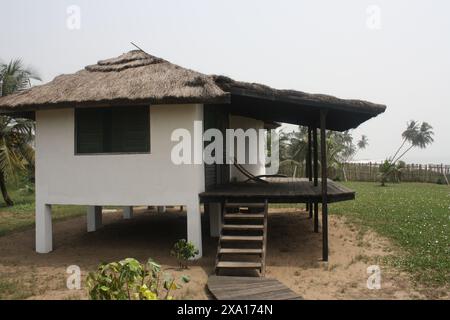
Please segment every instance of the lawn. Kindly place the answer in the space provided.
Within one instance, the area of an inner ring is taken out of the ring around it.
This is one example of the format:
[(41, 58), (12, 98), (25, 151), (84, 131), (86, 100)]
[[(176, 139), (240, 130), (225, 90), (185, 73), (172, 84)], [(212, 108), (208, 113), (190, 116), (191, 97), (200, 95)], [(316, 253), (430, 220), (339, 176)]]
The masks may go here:
[[(32, 190), (28, 191), (14, 186), (9, 186), (8, 191), (15, 204), (11, 207), (6, 207), (2, 199), (0, 199), (0, 236), (2, 236), (15, 231), (18, 231), (34, 227), (35, 221), (35, 206), (34, 193)], [(85, 214), (85, 206), (60, 206), (53, 206), (52, 215), (52, 221), (58, 221)]]
[(376, 183), (354, 182), (343, 183), (357, 192), (356, 200), (332, 204), (330, 208), (330, 213), (346, 216), (352, 222), (356, 222), (364, 227), (368, 227), (389, 238), (396, 244), (404, 249), (405, 254), (392, 258), (391, 262), (412, 273), (423, 283), (432, 284), (450, 284), (450, 187), (443, 185), (420, 183), (409, 183), (393, 184), (383, 187)]
[[(404, 254), (391, 258), (390, 262), (414, 274), (419, 281), (428, 284), (450, 284), (450, 187), (443, 185), (419, 183), (409, 183), (393, 184), (383, 187), (376, 183), (354, 182), (343, 183), (357, 192), (356, 200), (332, 204), (330, 206), (330, 213), (345, 216), (349, 221), (363, 226), (362, 230), (370, 228), (387, 237), (404, 250)], [(34, 227), (34, 192), (26, 192), (11, 187), (10, 194), (15, 203), (14, 207), (6, 207), (0, 203), (0, 236), (16, 231)], [(81, 206), (54, 206), (52, 220), (57, 221), (85, 214), (85, 208)]]

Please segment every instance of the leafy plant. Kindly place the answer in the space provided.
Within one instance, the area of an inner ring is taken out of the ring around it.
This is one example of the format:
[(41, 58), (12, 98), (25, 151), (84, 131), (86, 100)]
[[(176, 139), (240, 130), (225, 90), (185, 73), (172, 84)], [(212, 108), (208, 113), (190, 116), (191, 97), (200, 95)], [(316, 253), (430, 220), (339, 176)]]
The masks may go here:
[(399, 161), (395, 164), (393, 164), (388, 160), (385, 160), (385, 162), (379, 166), (381, 186), (385, 186), (385, 183), (389, 180), (392, 182), (397, 183), (401, 182), (402, 177), (402, 173), (403, 173), (406, 167), (406, 163), (403, 161)]
[[(175, 278), (169, 274), (162, 271), (161, 266), (151, 259), (148, 260), (146, 264), (142, 264), (134, 258), (127, 258), (118, 262), (105, 263), (99, 264), (97, 272), (92, 272), (88, 275), (87, 282), (90, 299), (97, 300), (158, 300), (160, 299), (169, 300), (173, 299), (172, 292), (182, 287)], [(189, 282), (189, 277), (183, 276), (179, 279), (185, 283)]]
[(199, 252), (199, 251), (195, 246), (195, 245), (185, 239), (179, 239), (174, 245), (171, 251), (171, 255), (177, 258), (180, 268), (182, 268), (187, 269), (188, 267), (187, 261), (191, 258), (195, 257)]

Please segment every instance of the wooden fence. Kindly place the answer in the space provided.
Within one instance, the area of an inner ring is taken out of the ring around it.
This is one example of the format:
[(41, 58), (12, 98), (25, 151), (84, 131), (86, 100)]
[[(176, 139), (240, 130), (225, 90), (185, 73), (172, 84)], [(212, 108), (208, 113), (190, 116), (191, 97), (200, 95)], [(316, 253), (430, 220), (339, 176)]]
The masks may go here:
[[(436, 164), (407, 164), (405, 168), (401, 170), (400, 176), (400, 180), (406, 182), (424, 182), (445, 184), (449, 184), (450, 178), (450, 165)], [(379, 181), (380, 177), (379, 172), (380, 163), (346, 163), (343, 167), (345, 171), (345, 175), (348, 181)], [(280, 167), (280, 173), (285, 174), (289, 176), (304, 177), (306, 176), (306, 166), (296, 166), (289, 164)], [(345, 180), (343, 169), (330, 168), (328, 174), (331, 179), (341, 180), (341, 181)]]

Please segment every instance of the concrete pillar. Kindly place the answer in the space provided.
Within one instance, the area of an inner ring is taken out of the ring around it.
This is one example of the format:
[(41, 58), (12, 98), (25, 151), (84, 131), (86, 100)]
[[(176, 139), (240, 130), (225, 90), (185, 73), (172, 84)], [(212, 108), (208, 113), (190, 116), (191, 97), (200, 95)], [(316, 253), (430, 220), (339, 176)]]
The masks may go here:
[(93, 232), (100, 228), (102, 225), (102, 207), (100, 206), (88, 206), (87, 209), (87, 232)]
[(213, 237), (219, 237), (220, 235), (222, 225), (221, 212), (222, 208), (221, 203), (210, 203), (209, 206), (209, 210), (210, 230), (210, 236)]
[(133, 216), (133, 208), (132, 206), (128, 206), (123, 208), (123, 218), (126, 219), (131, 219)]
[(52, 226), (51, 209), (51, 205), (47, 204), (42, 204), (36, 203), (35, 213), (36, 225), (36, 252), (41, 253), (47, 253), (53, 251), (52, 236)]
[(157, 212), (160, 213), (166, 212), (166, 206), (157, 206)]
[(194, 202), (186, 206), (187, 214), (187, 240), (195, 245), (195, 247), (199, 250), (199, 254), (193, 258), (198, 259), (202, 257), (202, 242), (201, 217), (200, 206), (199, 202)]

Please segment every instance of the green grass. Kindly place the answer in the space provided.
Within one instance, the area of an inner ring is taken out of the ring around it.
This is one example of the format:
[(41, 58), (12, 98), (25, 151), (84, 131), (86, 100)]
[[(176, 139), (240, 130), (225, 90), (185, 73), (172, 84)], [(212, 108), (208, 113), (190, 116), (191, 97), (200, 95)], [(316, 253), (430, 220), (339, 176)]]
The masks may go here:
[[(24, 230), (35, 227), (35, 202), (34, 193), (21, 190), (20, 188), (16, 188), (11, 185), (8, 189), (10, 196), (14, 202), (14, 206), (10, 207), (5, 206), (2, 198), (0, 198), (0, 236), (3, 236), (12, 232)], [(56, 205), (52, 207), (52, 221), (59, 221), (85, 214), (85, 206), (68, 206)]]
[(357, 192), (355, 201), (337, 203), (330, 205), (330, 213), (345, 216), (351, 221), (372, 229), (389, 238), (397, 245), (404, 249), (405, 254), (389, 259), (392, 263), (414, 274), (419, 281), (430, 284), (450, 284), (450, 186), (420, 183), (409, 183), (393, 184), (383, 187), (376, 183), (354, 182), (343, 183)]
[(16, 279), (10, 278), (0, 274), (0, 300), (10, 299), (13, 300), (25, 299), (33, 295), (32, 291), (21, 283)]
[[(351, 222), (358, 224), (364, 228), (370, 228), (387, 237), (404, 250), (404, 254), (391, 258), (392, 263), (416, 275), (417, 279), (425, 283), (450, 284), (450, 187), (443, 185), (412, 183), (390, 184), (383, 188), (376, 183), (354, 182), (343, 183), (357, 192), (356, 200), (330, 204), (330, 213), (345, 216)], [(35, 210), (33, 193), (27, 193), (10, 187), (10, 194), (15, 203), (14, 207), (6, 207), (0, 203), (0, 236), (33, 227)], [(67, 219), (85, 214), (85, 206), (53, 206), (52, 217), (54, 221)], [(1, 280), (0, 287), (7, 285)]]

